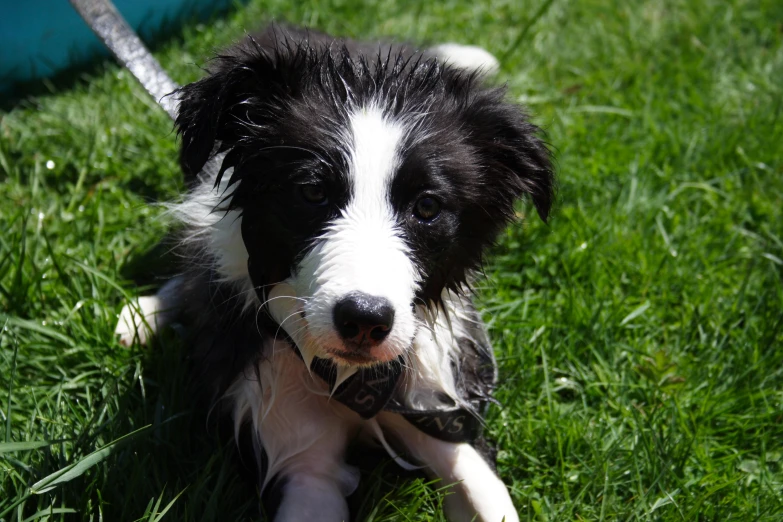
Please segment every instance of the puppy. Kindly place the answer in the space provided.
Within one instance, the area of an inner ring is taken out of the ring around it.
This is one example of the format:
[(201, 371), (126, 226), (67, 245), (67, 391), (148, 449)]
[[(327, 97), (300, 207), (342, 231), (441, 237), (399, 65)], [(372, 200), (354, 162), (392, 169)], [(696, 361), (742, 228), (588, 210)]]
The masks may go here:
[(182, 271), (156, 294), (124, 308), (117, 329), (123, 343), (145, 342), (158, 328), (179, 317), (190, 326), (193, 358), (204, 390), (232, 416), (237, 435), (248, 429), (254, 441), (262, 487), (273, 500), (267, 507), (277, 521), (348, 521), (347, 497), (358, 485), (358, 472), (345, 463), (346, 446), (357, 438), (382, 445), (402, 467), (419, 467), (452, 489), (443, 502), (449, 520), (515, 521), (519, 518), (481, 435), (482, 417), (495, 382), (496, 367), (485, 329), (472, 304), (471, 284), (487, 247), (514, 216), (514, 201), (527, 196), (545, 221), (553, 201), (554, 178), (549, 151), (521, 109), (505, 100), (503, 90), (482, 85), (482, 75), (498, 66), (493, 57), (481, 49), (450, 44), (422, 51), (398, 44), (364, 44), (293, 29), (270, 29), (215, 58), (205, 78), (176, 91), (182, 164), (190, 188), (185, 198), (170, 209), (181, 224), (178, 245)]

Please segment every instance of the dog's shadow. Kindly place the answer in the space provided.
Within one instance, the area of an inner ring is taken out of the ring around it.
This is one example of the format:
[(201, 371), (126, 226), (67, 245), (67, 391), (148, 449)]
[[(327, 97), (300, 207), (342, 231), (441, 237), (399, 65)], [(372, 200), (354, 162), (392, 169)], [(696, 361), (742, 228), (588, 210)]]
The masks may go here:
[(138, 360), (134, 384), (120, 399), (120, 413), (114, 423), (128, 430), (151, 426), (112, 455), (106, 470), (108, 476), (100, 493), (104, 520), (130, 521), (156, 519), (145, 516), (145, 509), (159, 501), (158, 513), (178, 496), (165, 516), (166, 520), (191, 521), (260, 520), (253, 472), (249, 464), (245, 465), (228, 429), (212, 418), (207, 410), (193, 400), (196, 393), (190, 380), (184, 343), (174, 331), (166, 329), (145, 348), (136, 348)]
[[(258, 474), (253, 450), (248, 437), (235, 440), (231, 420), (195, 401), (198, 394), (191, 379), (185, 343), (173, 329), (166, 329), (145, 348), (140, 348), (134, 386), (120, 398), (121, 424), (131, 429), (151, 425), (149, 429), (114, 454), (107, 465), (107, 487), (100, 492), (104, 520), (144, 520), (145, 507), (160, 500), (158, 513), (178, 496), (166, 514), (166, 519), (181, 521), (255, 521), (268, 519), (258, 491)], [(349, 463), (361, 471), (362, 479), (356, 492), (348, 498), (352, 520), (359, 521), (395, 512), (393, 504), (384, 501), (391, 492), (413, 479), (424, 477), (420, 472), (402, 472), (382, 450), (351, 448)]]

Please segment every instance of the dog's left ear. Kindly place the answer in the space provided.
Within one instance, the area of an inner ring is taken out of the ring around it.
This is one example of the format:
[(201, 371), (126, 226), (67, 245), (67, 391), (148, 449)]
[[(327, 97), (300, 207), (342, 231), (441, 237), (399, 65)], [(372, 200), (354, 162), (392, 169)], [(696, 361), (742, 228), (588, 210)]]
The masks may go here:
[(470, 140), (482, 158), (483, 167), (517, 198), (526, 195), (530, 197), (541, 219), (546, 223), (555, 197), (555, 177), (552, 162), (552, 154), (540, 137), (541, 129), (530, 123), (522, 108), (504, 101), (504, 91), (500, 89), (481, 91), (468, 105), (465, 112), (464, 124), (470, 131)]
[(180, 162), (187, 181), (191, 181), (202, 169), (218, 145), (225, 151), (241, 142), (251, 124), (249, 113), (262, 101), (271, 96), (276, 86), (281, 83), (276, 56), (263, 50), (250, 39), (244, 46), (238, 48), (231, 54), (215, 57), (207, 77), (182, 87), (175, 93), (180, 103), (176, 123), (182, 142), (180, 156)]

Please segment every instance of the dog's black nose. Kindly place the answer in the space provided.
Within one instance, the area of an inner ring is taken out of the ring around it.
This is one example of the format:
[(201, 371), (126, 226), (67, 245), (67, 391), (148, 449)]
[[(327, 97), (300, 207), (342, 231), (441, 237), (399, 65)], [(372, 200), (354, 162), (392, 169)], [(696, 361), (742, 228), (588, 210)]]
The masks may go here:
[(386, 298), (373, 296), (360, 292), (352, 292), (343, 297), (335, 306), (333, 312), (333, 321), (338, 332), (344, 340), (363, 344), (366, 339), (368, 347), (380, 343), (389, 333), (393, 325), (394, 315), (394, 309), (391, 304)]

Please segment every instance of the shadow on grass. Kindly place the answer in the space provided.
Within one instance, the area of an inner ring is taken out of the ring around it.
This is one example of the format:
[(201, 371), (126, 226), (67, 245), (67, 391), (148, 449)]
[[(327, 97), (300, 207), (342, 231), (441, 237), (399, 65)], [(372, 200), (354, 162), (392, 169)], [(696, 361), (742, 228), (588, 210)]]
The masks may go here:
[(109, 465), (104, 467), (105, 479), (101, 488), (97, 490), (105, 520), (153, 520), (145, 510), (160, 499), (158, 513), (180, 494), (166, 515), (168, 520), (258, 520), (260, 515), (255, 484), (255, 463), (246, 459), (249, 453), (235, 443), (230, 425), (214, 416), (196, 398), (198, 394), (189, 379), (189, 365), (183, 341), (172, 331), (166, 331), (146, 349), (137, 366), (135, 385), (120, 398), (123, 415), (106, 430), (117, 431), (151, 425), (150, 431), (111, 457)]

